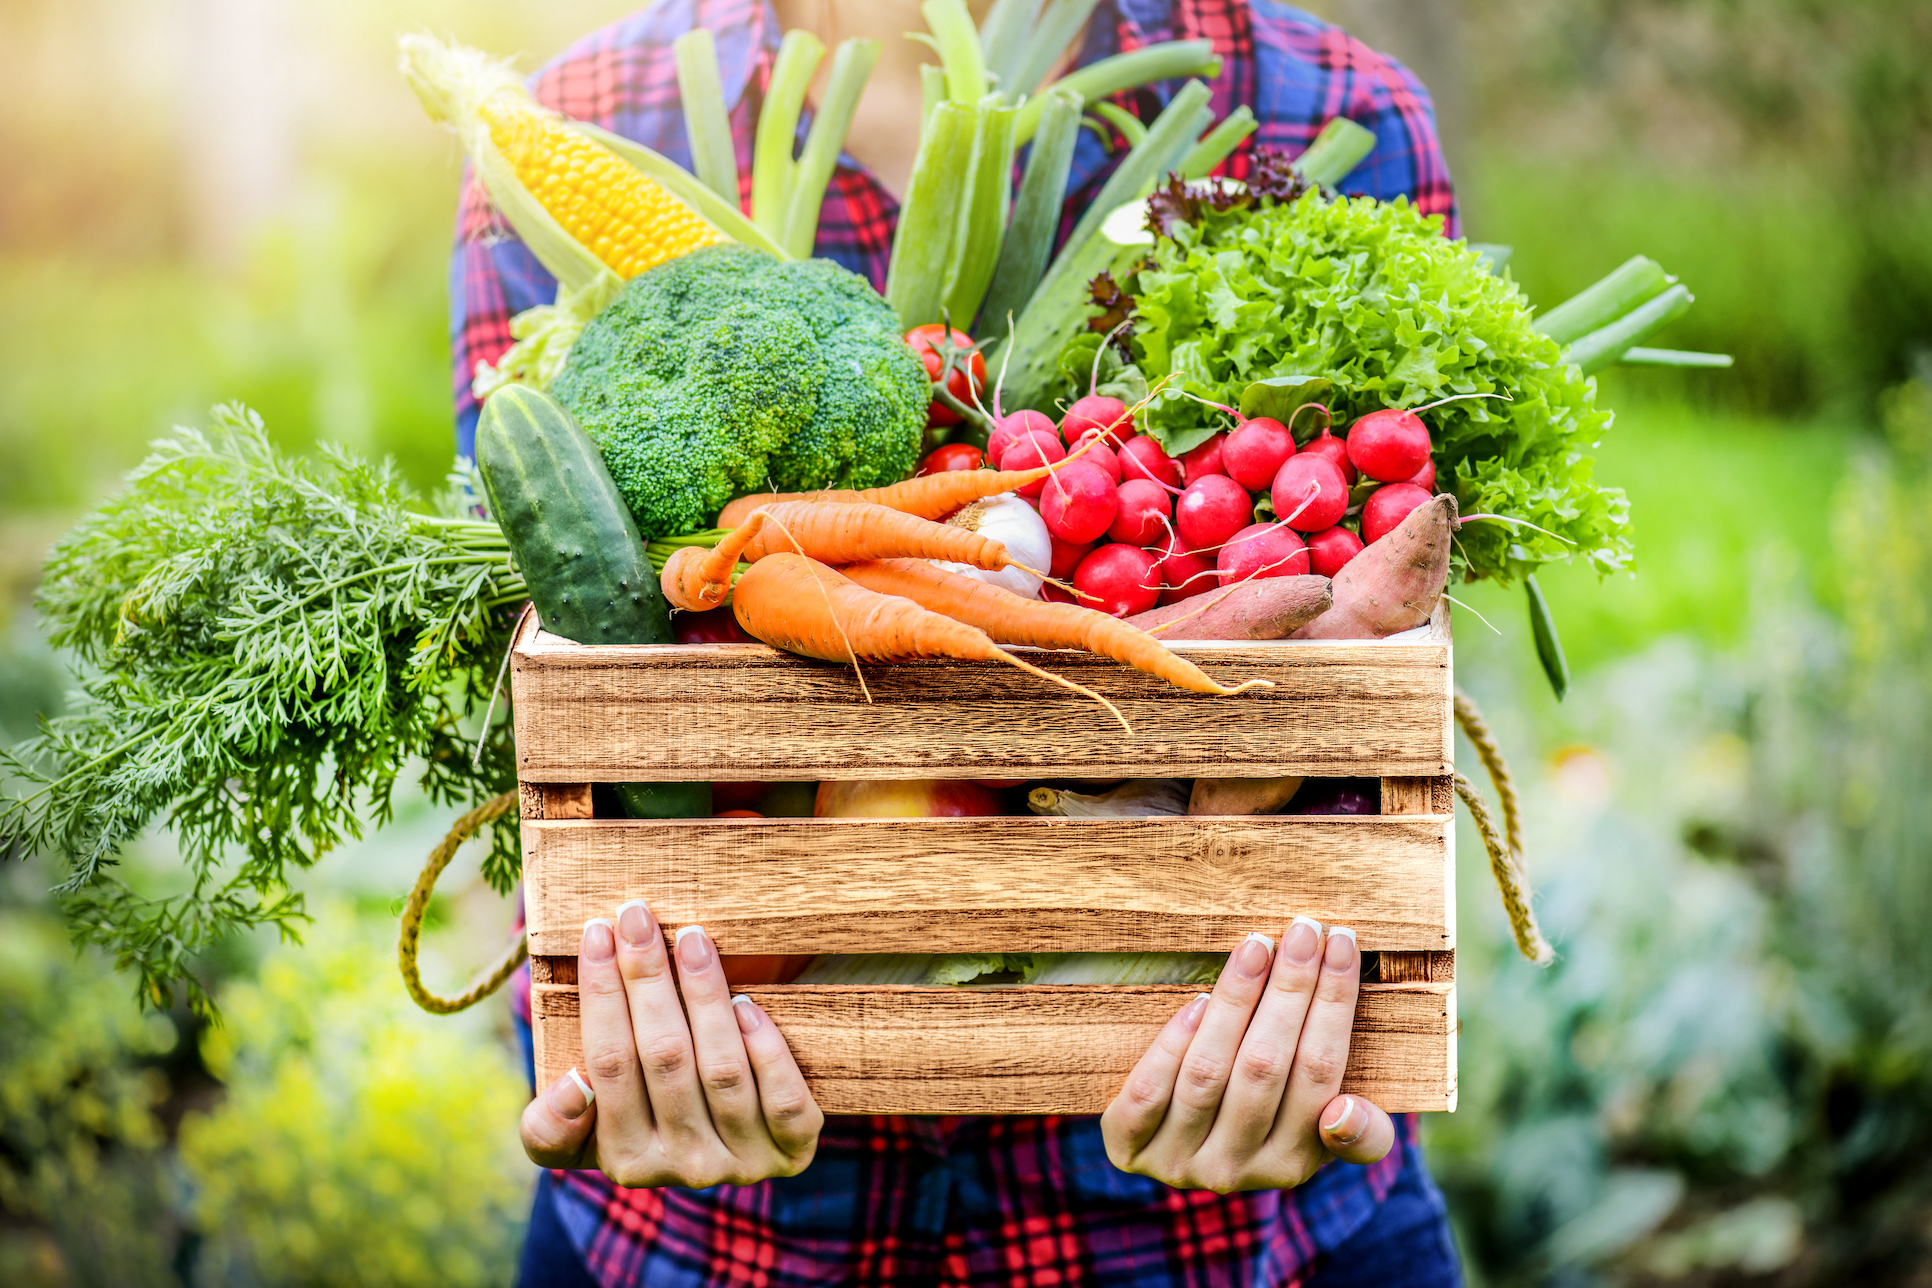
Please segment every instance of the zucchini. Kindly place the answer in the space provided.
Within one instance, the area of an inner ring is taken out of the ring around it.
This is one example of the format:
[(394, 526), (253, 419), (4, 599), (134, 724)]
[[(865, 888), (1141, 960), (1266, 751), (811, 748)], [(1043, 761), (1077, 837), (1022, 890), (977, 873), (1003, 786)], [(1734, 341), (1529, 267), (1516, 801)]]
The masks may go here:
[[(493, 518), (502, 528), (545, 630), (583, 644), (663, 644), (673, 642), (669, 611), (633, 519), (592, 440), (555, 398), (526, 385), (510, 384), (492, 394), (481, 413), (476, 436), (477, 463)], [(709, 816), (710, 783), (618, 784), (618, 797), (632, 817)]]

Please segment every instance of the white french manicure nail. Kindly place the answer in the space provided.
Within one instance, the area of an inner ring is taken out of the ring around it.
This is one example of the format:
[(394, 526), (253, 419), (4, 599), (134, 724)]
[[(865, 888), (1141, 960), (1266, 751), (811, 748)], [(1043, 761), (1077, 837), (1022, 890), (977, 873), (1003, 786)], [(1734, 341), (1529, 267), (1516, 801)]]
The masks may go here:
[(1344, 926), (1336, 926), (1329, 929), (1330, 936), (1345, 936), (1359, 947), (1356, 933), (1352, 928)]
[(682, 927), (675, 932), (674, 944), (682, 943), (685, 938), (692, 934), (704, 932), (700, 924), (693, 923)]
[(1324, 928), (1320, 921), (1304, 914), (1299, 914), (1291, 921), (1291, 926), (1304, 924), (1312, 928), (1319, 937)]
[(1276, 945), (1274, 940), (1270, 937), (1259, 932), (1251, 932), (1248, 938), (1251, 940), (1259, 940), (1264, 944), (1268, 952), (1272, 955), (1275, 950)]
[(567, 1070), (567, 1075), (577, 1086), (585, 1098), (585, 1105), (586, 1109), (595, 1101), (595, 1091), (574, 1066)]
[(1332, 1121), (1321, 1124), (1322, 1130), (1332, 1132), (1338, 1129), (1348, 1118), (1352, 1112), (1353, 1106), (1352, 1097), (1345, 1096), (1340, 1099), (1340, 1111)]

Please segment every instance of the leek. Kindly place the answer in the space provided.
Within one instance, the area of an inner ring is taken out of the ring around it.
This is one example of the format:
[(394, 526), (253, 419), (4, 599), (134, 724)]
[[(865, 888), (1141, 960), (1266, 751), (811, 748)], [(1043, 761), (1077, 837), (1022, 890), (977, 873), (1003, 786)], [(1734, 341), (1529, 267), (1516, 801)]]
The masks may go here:
[(1331, 119), (1309, 146), (1293, 164), (1308, 182), (1332, 187), (1337, 184), (1361, 162), (1374, 148), (1377, 139), (1373, 132), (1345, 117), (1336, 117)]
[(1140, 120), (1117, 105), (1103, 100), (1092, 104), (1091, 111), (1121, 133), (1130, 149), (1145, 140), (1148, 128)]
[(853, 39), (842, 42), (836, 50), (826, 86), (796, 168), (781, 240), (789, 254), (800, 259), (811, 256), (825, 192), (844, 146), (861, 95), (881, 52), (881, 43), (871, 39)]
[[(1053, 83), (1079, 93), (1090, 104), (1115, 93), (1157, 81), (1196, 75), (1212, 77), (1219, 72), (1219, 60), (1213, 53), (1210, 40), (1164, 42), (1127, 53), (1115, 55), (1079, 69)], [(1023, 144), (1033, 137), (1039, 122), (1043, 100), (1035, 98), (1022, 105), (1016, 127), (1016, 144)]]
[(793, 154), (797, 128), (811, 79), (825, 50), (821, 42), (808, 32), (796, 29), (785, 34), (774, 64), (755, 139), (753, 166), (753, 221), (772, 239), (782, 244), (796, 169)]
[(1048, 91), (1041, 126), (1031, 149), (1009, 227), (1002, 244), (982, 313), (994, 331), (1006, 331), (1040, 282), (1058, 226), (1081, 117), (1081, 100), (1074, 93), (1057, 87)]
[(1009, 211), (1015, 108), (1000, 105), (997, 95), (988, 95), (980, 105), (969, 188), (961, 201), (951, 254), (945, 297), (945, 311), (955, 324), (966, 328), (979, 311), (994, 272)]
[(1627, 351), (1686, 311), (1694, 300), (1688, 288), (1680, 283), (1640, 305), (1612, 323), (1592, 331), (1570, 345), (1565, 357), (1587, 375), (1618, 362)]
[(1029, 40), (1034, 34), (1042, 8), (1042, 0), (996, 0), (980, 30), (981, 45), (987, 71), (994, 78), (998, 91), (1010, 102), (1017, 101), (1014, 84), (1019, 68), (1027, 55)]
[(1085, 27), (1099, 0), (1052, 0), (1033, 28), (1029, 39), (1015, 66), (1011, 80), (1002, 79), (1000, 89), (1007, 101), (1017, 104), (1035, 90), (1063, 53)]
[(1635, 256), (1602, 279), (1536, 319), (1534, 328), (1562, 344), (1573, 344), (1589, 333), (1608, 325), (1666, 291), (1677, 279), (1666, 273), (1655, 261), (1643, 256)]
[(1182, 180), (1196, 180), (1204, 178), (1234, 151), (1236, 146), (1257, 128), (1258, 123), (1252, 111), (1242, 104), (1201, 138), (1181, 163), (1179, 171)]
[(1625, 351), (1620, 360), (1623, 364), (1703, 368), (1728, 368), (1734, 365), (1734, 358), (1727, 354), (1643, 347), (1632, 347)]
[(979, 115), (975, 106), (948, 101), (935, 106), (917, 154), (892, 249), (885, 296), (906, 329), (940, 320), (958, 222), (957, 177), (970, 171)]
[(970, 104), (979, 102), (988, 92), (986, 69), (979, 36), (964, 0), (924, 0), (921, 10), (931, 34), (923, 41), (939, 51), (946, 76), (948, 98), (956, 102)]
[(712, 191), (736, 206), (739, 199), (739, 177), (730, 123), (725, 104), (713, 33), (708, 28), (695, 27), (673, 42), (679, 93), (696, 176)]

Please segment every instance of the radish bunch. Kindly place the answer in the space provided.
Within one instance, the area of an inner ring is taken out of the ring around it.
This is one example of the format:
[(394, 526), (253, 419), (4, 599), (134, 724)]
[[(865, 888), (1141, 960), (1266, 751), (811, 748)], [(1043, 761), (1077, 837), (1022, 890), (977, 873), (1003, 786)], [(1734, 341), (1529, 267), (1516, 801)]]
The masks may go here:
[[(1236, 425), (1176, 458), (1136, 428), (1129, 408), (1118, 398), (1095, 393), (1074, 402), (1057, 425), (1041, 411), (1020, 411), (998, 418), (986, 449), (987, 464), (1006, 471), (1058, 465), (1053, 476), (1020, 491), (1038, 510), (1054, 540), (1050, 575), (1074, 589), (1047, 584), (1041, 592), (1048, 599), (1084, 603), (1123, 617), (1248, 579), (1313, 573), (1331, 577), (1430, 497), (1435, 481), (1428, 428), (1415, 412), (1389, 408), (1363, 416), (1340, 438), (1328, 426), (1298, 449), (1291, 425), (1266, 417), (1235, 417)], [(1311, 409), (1326, 419), (1327, 407), (1311, 403), (1290, 420)], [(1255, 513), (1264, 497), (1274, 514)]]

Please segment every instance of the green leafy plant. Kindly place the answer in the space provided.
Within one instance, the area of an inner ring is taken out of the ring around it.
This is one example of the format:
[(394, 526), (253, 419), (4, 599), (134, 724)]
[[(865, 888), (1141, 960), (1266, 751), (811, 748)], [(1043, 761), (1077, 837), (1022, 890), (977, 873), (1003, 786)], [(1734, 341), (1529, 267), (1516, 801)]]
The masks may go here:
[[(412, 756), (426, 761), (424, 785), (437, 802), (474, 803), (515, 781), (508, 726), (490, 728), (476, 760), (473, 713), (484, 709), (515, 606), (526, 597), (494, 523), (425, 513), (390, 469), (329, 449), (318, 464), (285, 457), (269, 446), (260, 419), (238, 407), (218, 407), (209, 433), (180, 429), (131, 474), (127, 487), (81, 520), (50, 552), (37, 604), (53, 643), (71, 650), (85, 668), (76, 699), (35, 738), (0, 756), (17, 781), (0, 807), (0, 836), (12, 853), (50, 852), (67, 865), (59, 890), (78, 935), (108, 948), (154, 1006), (165, 1005), (181, 985), (197, 1007), (208, 1001), (189, 971), (192, 955), (235, 930), (269, 923), (292, 935), (304, 916), (288, 877), (344, 839), (387, 820), (396, 779)], [(170, 825), (190, 879), (186, 892), (149, 898), (116, 875), (119, 851), (157, 820)], [(506, 890), (517, 872), (514, 826), (498, 827), (487, 875)]]

